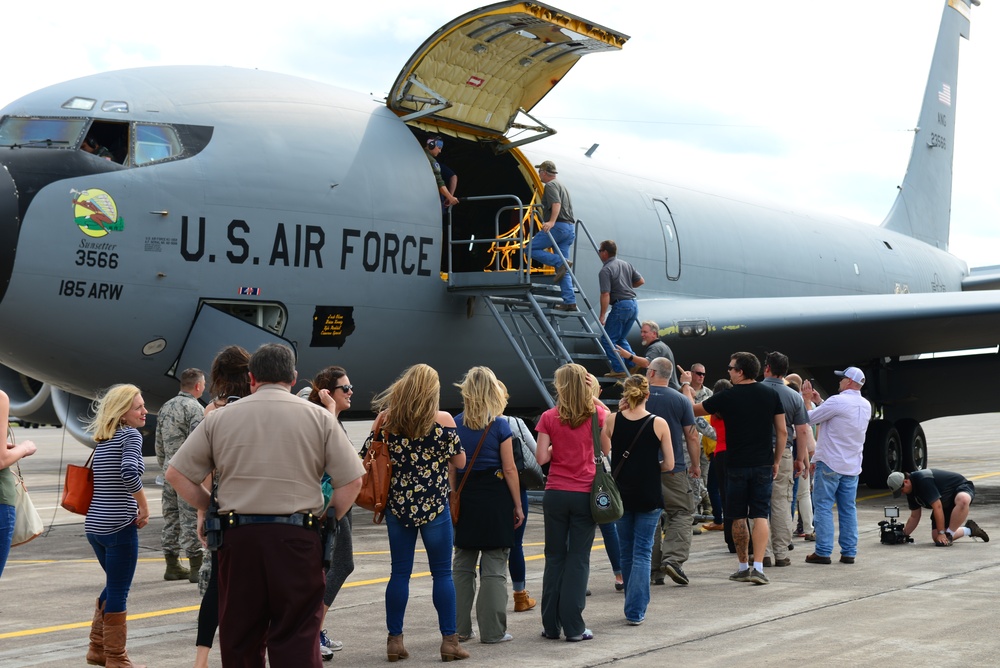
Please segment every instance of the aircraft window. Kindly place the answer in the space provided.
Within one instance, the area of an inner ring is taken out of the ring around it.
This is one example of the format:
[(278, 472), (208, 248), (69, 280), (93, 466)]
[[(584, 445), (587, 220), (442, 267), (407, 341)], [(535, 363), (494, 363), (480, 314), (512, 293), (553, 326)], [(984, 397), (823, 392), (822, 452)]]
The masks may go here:
[(74, 110), (78, 110), (89, 111), (93, 109), (96, 103), (96, 100), (88, 98), (74, 97), (62, 105), (62, 108)]
[(283, 333), (287, 319), (287, 314), (283, 306), (277, 303), (267, 302), (246, 302), (205, 299), (204, 303), (209, 304), (231, 315), (278, 335)]
[(135, 159), (135, 164), (141, 165), (178, 156), (182, 153), (183, 147), (174, 128), (168, 126), (137, 124), (136, 128)]
[(121, 101), (105, 101), (102, 105), (101, 109), (103, 112), (126, 113), (129, 111), (129, 106), (127, 102)]
[(83, 132), (88, 119), (23, 118), (7, 116), (0, 123), (0, 146), (13, 147), (46, 148), (56, 148), (61, 149), (74, 148)]

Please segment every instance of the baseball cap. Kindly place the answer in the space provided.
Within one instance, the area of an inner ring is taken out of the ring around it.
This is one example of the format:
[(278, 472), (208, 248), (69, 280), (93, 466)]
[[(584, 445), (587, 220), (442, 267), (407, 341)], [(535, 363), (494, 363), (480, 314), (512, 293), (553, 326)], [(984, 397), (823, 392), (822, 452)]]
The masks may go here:
[(890, 474), (887, 479), (887, 485), (893, 492), (893, 497), (898, 498), (902, 495), (902, 488), (905, 477), (903, 473), (897, 471)]
[(848, 378), (862, 386), (865, 382), (865, 374), (858, 368), (853, 366), (841, 371), (834, 371), (835, 375)]
[(557, 174), (557, 170), (555, 165), (553, 161), (547, 160), (540, 164), (535, 166), (535, 168), (547, 172), (551, 174)]

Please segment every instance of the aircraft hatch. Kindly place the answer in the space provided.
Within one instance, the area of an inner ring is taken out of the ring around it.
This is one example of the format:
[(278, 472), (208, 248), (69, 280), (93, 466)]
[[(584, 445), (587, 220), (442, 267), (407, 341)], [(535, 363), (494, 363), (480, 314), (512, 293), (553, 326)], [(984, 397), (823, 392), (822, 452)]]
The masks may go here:
[(199, 309), (191, 328), (173, 369), (173, 375), (178, 376), (183, 369), (195, 367), (208, 372), (216, 355), (220, 350), (220, 342), (226, 342), (225, 345), (239, 345), (251, 352), (266, 343), (277, 343), (286, 345), (296, 351), (296, 346), (290, 341), (266, 329), (208, 303), (203, 303)]
[(523, 141), (507, 144), (507, 148), (539, 139), (555, 132), (544, 126), (519, 126), (516, 122), (519, 113), (527, 114), (585, 54), (620, 49), (629, 37), (541, 3), (527, 2), (503, 2), (477, 9), (450, 22), (431, 35), (403, 67), (390, 92), (387, 105), (405, 121), (421, 125), (423, 129), (498, 139), (514, 128), (534, 130), (539, 133)]

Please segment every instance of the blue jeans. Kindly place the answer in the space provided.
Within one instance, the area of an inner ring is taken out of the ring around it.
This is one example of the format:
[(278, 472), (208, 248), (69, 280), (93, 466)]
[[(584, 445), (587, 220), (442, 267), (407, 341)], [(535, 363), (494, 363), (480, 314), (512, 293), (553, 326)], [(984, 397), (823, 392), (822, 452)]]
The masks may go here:
[(450, 513), (446, 504), (445, 511), (430, 522), (419, 527), (405, 527), (391, 512), (386, 514), (386, 519), (391, 557), (391, 575), (385, 591), (386, 619), (387, 628), (390, 635), (403, 634), (403, 624), (409, 593), (409, 583), (413, 568), (416, 540), (419, 533), (425, 549), (433, 581), (432, 600), (438, 615), (439, 630), (443, 636), (456, 634), (456, 595), (452, 573), (453, 529)]
[(106, 585), (99, 598), (100, 601), (106, 601), (105, 613), (123, 612), (127, 610), (127, 598), (136, 568), (138, 555), (138, 538), (136, 525), (132, 524), (115, 533), (106, 535), (90, 533), (85, 534), (100, 564), (106, 574)]
[[(532, 244), (531, 259), (548, 266), (559, 267), (562, 263), (562, 259), (556, 254), (547, 250), (549, 242), (548, 237), (543, 233), (536, 233)], [(572, 223), (564, 222), (557, 222), (549, 232), (563, 256), (568, 260), (570, 255), (570, 248), (575, 238), (575, 227)], [(568, 274), (560, 281), (561, 295), (564, 303), (569, 304), (577, 303), (573, 287), (572, 279)]]
[(832, 555), (834, 530), (833, 521), (833, 504), (837, 505), (839, 529), (839, 543), (842, 556), (855, 557), (857, 553), (858, 535), (856, 504), (856, 495), (858, 483), (858, 476), (843, 475), (837, 473), (821, 461), (816, 463), (813, 492), (814, 514), (814, 525), (816, 536), (816, 546), (815, 553), (819, 556), (828, 556)]
[(720, 464), (716, 465), (716, 458), (714, 454), (709, 457), (709, 465), (707, 485), (710, 500), (713, 510), (713, 522), (716, 524), (723, 524), (723, 503), (720, 491), (720, 478), (718, 470), (722, 466), (720, 457)]
[(15, 523), (16, 514), (14, 505), (0, 505), (0, 575), (1, 577), (10, 551)]
[(508, 567), (514, 591), (524, 591), (526, 584), (526, 565), (523, 548), (523, 542), (529, 511), (528, 493), (526, 489), (520, 488), (521, 502), (524, 516), (524, 520), (514, 533), (514, 544), (510, 551), (508, 562)]
[(627, 620), (639, 622), (644, 620), (650, 597), (650, 579), (647, 574), (651, 571), (651, 557), (655, 532), (661, 513), (661, 508), (646, 512), (625, 511), (621, 519), (616, 522), (622, 553), (621, 563), (623, 580), (625, 584), (625, 595), (624, 612)]
[(598, 524), (604, 541), (605, 549), (611, 565), (614, 574), (618, 575), (622, 573), (622, 550), (616, 523)]
[[(610, 311), (606, 316), (604, 328), (613, 345), (619, 345), (633, 355), (634, 352), (626, 339), (627, 334), (633, 325), (637, 317), (637, 304), (635, 300), (622, 300), (611, 306)], [(619, 361), (614, 348), (602, 337), (600, 340), (614, 372), (625, 372), (626, 370)]]

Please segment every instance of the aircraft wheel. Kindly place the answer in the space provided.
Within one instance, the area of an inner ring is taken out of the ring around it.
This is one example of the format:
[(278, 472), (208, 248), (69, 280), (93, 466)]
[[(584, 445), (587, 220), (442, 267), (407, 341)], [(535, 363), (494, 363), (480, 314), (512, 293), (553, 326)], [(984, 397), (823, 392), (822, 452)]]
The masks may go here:
[(899, 433), (892, 424), (882, 420), (870, 422), (866, 437), (863, 456), (863, 481), (871, 488), (887, 488), (886, 480), (890, 472), (901, 470), (902, 464), (903, 448)]
[(910, 472), (927, 468), (928, 462), (928, 451), (925, 434), (918, 421), (907, 419), (895, 423), (900, 436), (903, 456), (902, 458), (903, 470)]

